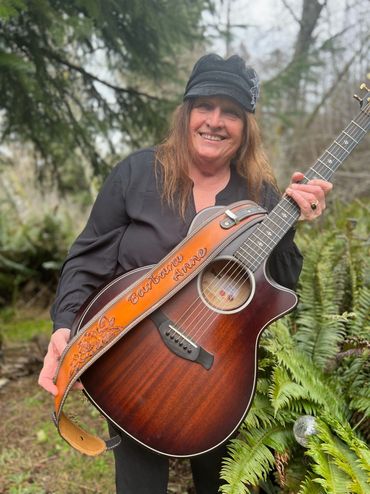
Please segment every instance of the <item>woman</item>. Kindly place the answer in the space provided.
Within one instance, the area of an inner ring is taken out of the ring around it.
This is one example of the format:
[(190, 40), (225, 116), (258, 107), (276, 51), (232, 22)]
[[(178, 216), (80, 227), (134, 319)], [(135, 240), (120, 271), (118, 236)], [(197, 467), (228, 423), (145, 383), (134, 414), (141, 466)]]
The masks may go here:
[[(201, 58), (195, 65), (185, 90), (184, 101), (176, 111), (170, 133), (164, 143), (154, 149), (145, 149), (134, 153), (117, 165), (108, 178), (98, 196), (85, 229), (74, 243), (63, 268), (55, 302), (52, 308), (54, 331), (39, 379), (39, 384), (54, 395), (57, 390), (52, 381), (59, 357), (69, 338), (71, 324), (79, 307), (92, 291), (109, 279), (135, 268), (157, 263), (186, 236), (190, 223), (198, 211), (214, 205), (226, 205), (240, 200), (251, 199), (270, 211), (279, 199), (274, 177), (262, 148), (254, 114), (259, 91), (257, 75), (240, 57), (234, 56), (226, 60), (211, 53)], [(117, 492), (127, 494), (163, 494), (167, 492), (168, 470), (168, 459), (150, 452), (124, 436), (120, 446), (115, 449)], [(301, 269), (302, 258), (293, 241), (294, 231), (290, 230), (275, 248), (269, 259), (269, 273), (279, 283), (292, 289), (295, 285)], [(295, 173), (285, 193), (297, 203), (301, 212), (301, 219), (312, 220), (320, 215), (325, 208), (325, 195), (331, 188), (331, 184), (321, 180), (313, 180), (305, 185), (296, 183), (304, 177), (301, 173)], [(218, 492), (221, 460), (226, 454), (226, 447), (222, 446), (210, 452), (190, 459), (197, 494), (210, 494)]]

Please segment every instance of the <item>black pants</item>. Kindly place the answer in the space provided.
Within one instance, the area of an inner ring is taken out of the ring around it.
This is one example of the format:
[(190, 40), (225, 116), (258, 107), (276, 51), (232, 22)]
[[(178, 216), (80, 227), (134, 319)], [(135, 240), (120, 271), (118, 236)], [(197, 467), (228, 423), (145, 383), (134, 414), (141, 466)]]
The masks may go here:
[[(157, 454), (141, 446), (131, 439), (123, 435), (121, 444), (114, 449), (116, 473), (116, 490), (117, 494), (166, 494), (169, 474), (169, 462), (168, 458)], [(194, 457), (190, 459), (193, 478), (197, 494), (217, 494), (221, 482), (219, 478), (222, 459), (227, 454), (226, 446), (222, 445), (208, 453)], [(117, 434), (117, 431), (110, 426), (110, 431), (111, 435)]]

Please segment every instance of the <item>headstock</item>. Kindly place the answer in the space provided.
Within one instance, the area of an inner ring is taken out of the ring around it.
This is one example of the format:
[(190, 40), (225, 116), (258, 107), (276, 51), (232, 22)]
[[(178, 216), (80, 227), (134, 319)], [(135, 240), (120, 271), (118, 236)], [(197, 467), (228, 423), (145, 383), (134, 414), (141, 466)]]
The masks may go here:
[(358, 101), (359, 101), (361, 107), (365, 104), (370, 103), (370, 90), (365, 83), (362, 83), (360, 86), (361, 91), (364, 91), (365, 93), (364, 95), (360, 95), (363, 97), (361, 97), (356, 94), (353, 95), (354, 98)]

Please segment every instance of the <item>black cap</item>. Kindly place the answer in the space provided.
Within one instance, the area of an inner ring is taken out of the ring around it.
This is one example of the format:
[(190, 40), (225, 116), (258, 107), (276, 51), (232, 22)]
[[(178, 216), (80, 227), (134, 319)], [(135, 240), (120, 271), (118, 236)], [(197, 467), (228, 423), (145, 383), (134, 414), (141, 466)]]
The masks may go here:
[(184, 100), (195, 97), (206, 96), (226, 96), (231, 98), (241, 105), (245, 110), (254, 113), (257, 99), (259, 95), (259, 82), (258, 75), (252, 67), (246, 65), (244, 60), (239, 55), (234, 55), (227, 59), (225, 59), (216, 54), (208, 54), (200, 58), (195, 64), (185, 89)]

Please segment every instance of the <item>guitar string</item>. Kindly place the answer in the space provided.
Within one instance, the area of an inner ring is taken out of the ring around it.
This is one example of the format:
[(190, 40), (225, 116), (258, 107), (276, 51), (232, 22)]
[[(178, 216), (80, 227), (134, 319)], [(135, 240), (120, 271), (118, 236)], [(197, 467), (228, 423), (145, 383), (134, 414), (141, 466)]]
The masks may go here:
[[(243, 285), (250, 283), (249, 276), (245, 277), (247, 272), (244, 266), (243, 267), (235, 260), (228, 261), (206, 289), (210, 292), (218, 291), (222, 288), (227, 294), (231, 286), (235, 292), (240, 290)], [(180, 318), (177, 324), (185, 326), (187, 322), (192, 315), (196, 318), (198, 328), (187, 333), (189, 337), (193, 338), (197, 337), (205, 324), (211, 317), (217, 318), (217, 312), (207, 307), (202, 300), (201, 297), (197, 297), (191, 305)], [(366, 133), (366, 129), (356, 127), (357, 134), (354, 137), (346, 132), (352, 124), (357, 125), (353, 120), (325, 152), (320, 156), (323, 156), (336, 145), (340, 149), (341, 155), (335, 157), (340, 165), (344, 159), (352, 150), (349, 151), (341, 145), (345, 143), (340, 141), (346, 135), (354, 141), (356, 146), (359, 142), (356, 138), (362, 138)], [(309, 172), (317, 173), (320, 177), (326, 180), (327, 169), (329, 170), (328, 179), (333, 174), (332, 170), (323, 162), (318, 159)], [(203, 314), (200, 318), (195, 307), (194, 311), (195, 303), (203, 307)], [(229, 304), (224, 302), (224, 306), (220, 306), (219, 310), (227, 311)], [(244, 255), (241, 255), (245, 263), (246, 267), (250, 268), (248, 260)], [(271, 249), (257, 249), (265, 254)], [(253, 257), (253, 253), (246, 252), (246, 254)], [(244, 305), (245, 301), (239, 306), (239, 310)], [(262, 256), (262, 262), (267, 256)], [(235, 280), (232, 278), (237, 274)], [(225, 278), (228, 284), (225, 285)], [(320, 167), (318, 171), (315, 167)], [(189, 314), (191, 308), (193, 311)]]
[[(245, 274), (245, 270), (241, 269), (240, 265), (233, 261), (229, 262), (234, 266), (235, 266), (234, 272), (240, 271), (239, 272), (241, 273), (239, 277), (239, 281), (240, 279), (242, 284), (247, 282), (249, 278), (249, 275), (247, 279), (246, 280)], [(214, 287), (212, 287), (213, 291), (217, 286), (217, 283), (220, 287), (224, 281), (221, 276), (220, 281), (214, 283)], [(362, 130), (366, 133), (366, 129), (361, 129), (357, 136), (357, 134), (356, 133), (356, 137), (363, 137), (362, 134), (363, 134)], [(344, 153), (340, 157), (341, 160), (344, 155), (345, 158), (345, 154), (349, 154), (347, 149), (343, 148)], [(342, 138), (343, 131), (336, 142), (334, 142), (334, 146), (338, 140), (340, 144), (339, 138)], [(199, 320), (199, 317), (197, 317), (197, 321), (199, 326), (199, 323), (204, 322)], [(219, 310), (224, 310), (228, 307), (226, 305)], [(198, 333), (201, 328), (202, 325), (200, 325), (196, 333), (194, 334)], [(198, 298), (198, 301), (203, 305), (201, 300), (202, 299)], [(230, 263), (227, 263), (225, 267), (220, 273), (225, 270), (226, 266)], [(206, 312), (210, 311), (209, 310), (207, 306), (206, 308)], [(192, 305), (197, 302), (197, 299), (196, 299)], [(194, 337), (193, 331), (191, 337)], [(358, 140), (354, 139), (357, 144)], [(315, 167), (312, 167), (313, 171), (317, 171), (313, 169)], [(210, 286), (207, 290), (211, 290)], [(214, 314), (213, 310), (210, 314)], [(348, 130), (348, 126), (347, 128), (344, 130)], [(215, 318), (217, 314), (218, 313), (216, 313)], [(331, 174), (331, 169), (330, 172)], [(324, 179), (326, 178), (325, 176)], [(230, 268), (229, 271), (230, 273)]]

